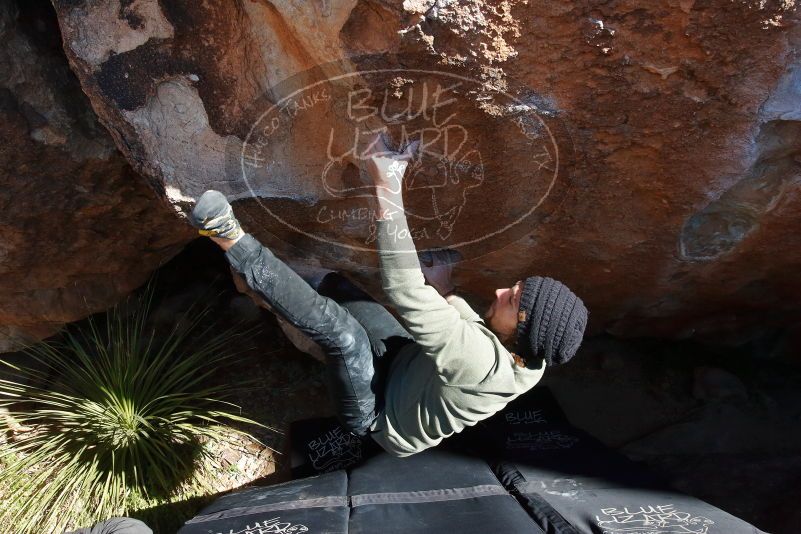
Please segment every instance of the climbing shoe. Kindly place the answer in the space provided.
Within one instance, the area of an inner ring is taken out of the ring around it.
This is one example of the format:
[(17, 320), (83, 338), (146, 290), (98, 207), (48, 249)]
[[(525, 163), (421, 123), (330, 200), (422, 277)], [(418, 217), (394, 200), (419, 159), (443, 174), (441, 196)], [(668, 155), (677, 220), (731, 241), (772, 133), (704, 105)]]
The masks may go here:
[(191, 223), (198, 231), (200, 235), (212, 237), (219, 237), (234, 240), (242, 235), (243, 231), (238, 221), (235, 217), (231, 206), (224, 195), (218, 191), (208, 189), (198, 200), (189, 217)]

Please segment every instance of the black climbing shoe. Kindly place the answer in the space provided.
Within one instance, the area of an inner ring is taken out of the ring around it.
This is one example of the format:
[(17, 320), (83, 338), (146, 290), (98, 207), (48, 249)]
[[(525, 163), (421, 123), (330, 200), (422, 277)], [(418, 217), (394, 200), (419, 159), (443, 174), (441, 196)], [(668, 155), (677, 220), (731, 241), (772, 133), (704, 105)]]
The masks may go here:
[(235, 217), (231, 206), (224, 195), (218, 191), (208, 190), (198, 200), (189, 217), (191, 224), (198, 229), (200, 235), (212, 237), (219, 237), (234, 240), (243, 235), (243, 230)]

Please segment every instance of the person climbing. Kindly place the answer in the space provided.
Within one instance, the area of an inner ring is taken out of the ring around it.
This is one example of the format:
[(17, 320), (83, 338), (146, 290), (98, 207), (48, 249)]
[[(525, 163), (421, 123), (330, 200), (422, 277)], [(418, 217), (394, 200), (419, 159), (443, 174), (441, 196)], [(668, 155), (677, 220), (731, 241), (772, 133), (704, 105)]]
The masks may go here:
[(539, 382), (546, 367), (569, 361), (581, 344), (588, 314), (583, 302), (561, 282), (535, 275), (495, 292), (495, 299), (483, 318), (451, 290), (448, 264), (435, 263), (424, 273), (403, 210), (402, 177), (418, 146), (413, 142), (403, 151), (391, 151), (380, 134), (362, 154), (363, 176), (370, 177), (378, 207), (375, 233), (384, 295), (402, 319), (402, 326), (389, 311), (335, 271), (314, 282), (314, 287), (242, 229), (223, 193), (207, 190), (197, 202), (189, 218), (200, 234), (213, 239), (224, 251), (233, 271), (277, 314), (317, 343), (325, 353), (328, 392), (342, 426), (354, 435), (373, 440), (394, 456), (408, 456), (437, 445), (444, 439), (495, 414)]

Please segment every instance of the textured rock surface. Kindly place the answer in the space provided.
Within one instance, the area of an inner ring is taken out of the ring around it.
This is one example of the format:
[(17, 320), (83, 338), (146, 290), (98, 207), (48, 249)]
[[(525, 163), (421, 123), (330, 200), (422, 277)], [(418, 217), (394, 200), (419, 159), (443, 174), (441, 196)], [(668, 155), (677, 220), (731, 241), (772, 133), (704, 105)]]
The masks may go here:
[(176, 253), (189, 235), (172, 209), (132, 170), (98, 122), (64, 56), (52, 7), (44, 2), (3, 3), (0, 9), (0, 125), (3, 142), (0, 146), (0, 235), (0, 352), (9, 350), (21, 341), (53, 334), (62, 324), (104, 309), (139, 285), (159, 262)]
[[(425, 89), (462, 75), (463, 86), (452, 91), (455, 119), (432, 116), (437, 106), (432, 95), (423, 107), (432, 114), (405, 122), (414, 131), (439, 134), (410, 183), (408, 201), (422, 248), (464, 244), (457, 283), (481, 299), (489, 296), (487, 288), (505, 285), (531, 273), (549, 274), (567, 282), (589, 304), (593, 329), (621, 335), (663, 335), (737, 341), (755, 333), (750, 327), (798, 321), (801, 301), (801, 205), (799, 159), (801, 127), (798, 13), (794, 0), (662, 0), (645, 3), (626, 0), (599, 2), (511, 0), (306, 1), (54, 0), (68, 57), (98, 115), (134, 168), (162, 186), (164, 195), (182, 209), (205, 188), (214, 187), (239, 200), (236, 207), (247, 229), (291, 257), (350, 271), (363, 283), (375, 287), (375, 263), (370, 250), (370, 214), (354, 168), (337, 158), (356, 138), (365, 110), (387, 98), (392, 115), (409, 99), (418, 107)], [(342, 61), (323, 70), (338, 81), (287, 98), (288, 92), (318, 78), (278, 83), (313, 66)], [(394, 142), (402, 141), (404, 121), (388, 121)], [(270, 106), (278, 102), (277, 130), (270, 130)], [(349, 108), (348, 90), (364, 98)], [(372, 69), (396, 69), (386, 73), (363, 73)], [(422, 74), (427, 69), (450, 74)]]

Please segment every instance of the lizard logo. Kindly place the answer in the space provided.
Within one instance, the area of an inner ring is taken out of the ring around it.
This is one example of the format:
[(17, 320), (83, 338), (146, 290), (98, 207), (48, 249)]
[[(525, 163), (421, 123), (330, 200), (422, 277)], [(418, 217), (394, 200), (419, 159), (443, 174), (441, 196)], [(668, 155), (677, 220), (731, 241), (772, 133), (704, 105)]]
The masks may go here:
[[(252, 114), (256, 119), (241, 145), (237, 145), (235, 167), (228, 167), (245, 181), (253, 199), (288, 231), (284, 235), (290, 240), (316, 241), (357, 251), (374, 251), (376, 209), (371, 199), (376, 194), (359, 163), (367, 157), (366, 143), (378, 134), (397, 150), (417, 140), (420, 145), (404, 174), (398, 173), (393, 187), (403, 191), (405, 213), (418, 250), (457, 249), (464, 260), (496, 250), (532, 231), (540, 215), (557, 204), (560, 178), (565, 174), (566, 155), (572, 151), (563, 124), (534, 90), (506, 83), (503, 89), (455, 72), (394, 65), (392, 58), (353, 59), (320, 66), (276, 84)], [(302, 192), (291, 192), (292, 184), (303, 184)], [(377, 68), (354, 68), (368, 64)]]

